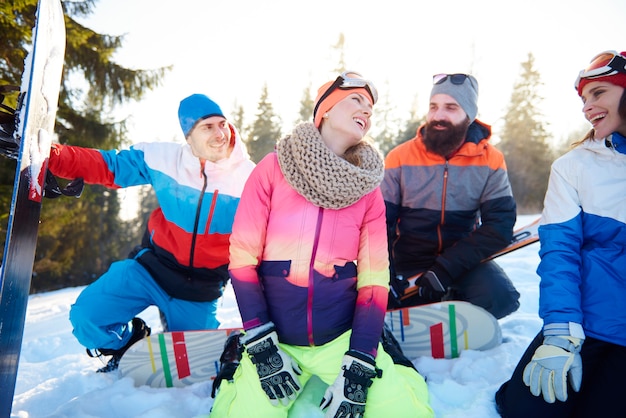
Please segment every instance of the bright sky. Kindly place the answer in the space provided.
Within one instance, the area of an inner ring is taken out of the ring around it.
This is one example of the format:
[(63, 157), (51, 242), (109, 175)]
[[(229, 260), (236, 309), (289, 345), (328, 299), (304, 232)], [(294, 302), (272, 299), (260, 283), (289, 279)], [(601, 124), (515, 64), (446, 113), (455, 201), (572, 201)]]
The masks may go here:
[(510, 99), (513, 86), (520, 76), (521, 66), (531, 51), (545, 87), (540, 93), (545, 99), (541, 106), (555, 140), (561, 140), (570, 132), (585, 126), (581, 102), (572, 86), (577, 74), (596, 53), (609, 49), (626, 50), (625, 24), (626, 18), (626, 1), (620, 0), (449, 0), (445, 1), (369, 0), (358, 1), (320, 0), (305, 2), (294, 0), (180, 0), (167, 2), (151, 0), (100, 0), (96, 11), (85, 24), (100, 33), (126, 35), (122, 52), (114, 58), (124, 66), (145, 70), (173, 64), (174, 68), (166, 77), (164, 85), (124, 111), (133, 115), (131, 130), (134, 142), (182, 138), (176, 115), (179, 101), (191, 93), (204, 93), (216, 101), (229, 116), (237, 103), (244, 106), (246, 123), (253, 121), (264, 83), (268, 86), (269, 100), (282, 118), (285, 130), (290, 128), (297, 117), (304, 88), (310, 85), (313, 96), (321, 84), (337, 76), (331, 72), (338, 62), (338, 55), (333, 48), (342, 32), (345, 36), (345, 65), (373, 80), (382, 96), (387, 94), (402, 119), (407, 119), (415, 102), (421, 115), (426, 112), (433, 73), (469, 72), (476, 76), (480, 85), (478, 118), (492, 125), (497, 136)]

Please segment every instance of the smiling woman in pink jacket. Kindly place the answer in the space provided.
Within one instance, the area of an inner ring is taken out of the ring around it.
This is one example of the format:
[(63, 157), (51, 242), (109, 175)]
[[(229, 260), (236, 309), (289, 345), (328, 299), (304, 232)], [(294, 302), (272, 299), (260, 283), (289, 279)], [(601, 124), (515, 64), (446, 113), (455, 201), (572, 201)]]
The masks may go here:
[(347, 72), (320, 87), (313, 116), (315, 123), (302, 123), (278, 143), (276, 151), (266, 156), (258, 165), (247, 182), (236, 214), (230, 244), (230, 273), (245, 331), (242, 342), (246, 350), (231, 382), (222, 382), (211, 414), (217, 417), (286, 417), (293, 402), (311, 376), (316, 375), (330, 386), (320, 400), (327, 417), (341, 416), (348, 410), (355, 417), (379, 417), (397, 411), (403, 416), (431, 417), (425, 381), (413, 368), (396, 365), (379, 345), (387, 302), (389, 273), (384, 202), (379, 188), (384, 172), (383, 158), (365, 139), (377, 94), (373, 84), (354, 72)]

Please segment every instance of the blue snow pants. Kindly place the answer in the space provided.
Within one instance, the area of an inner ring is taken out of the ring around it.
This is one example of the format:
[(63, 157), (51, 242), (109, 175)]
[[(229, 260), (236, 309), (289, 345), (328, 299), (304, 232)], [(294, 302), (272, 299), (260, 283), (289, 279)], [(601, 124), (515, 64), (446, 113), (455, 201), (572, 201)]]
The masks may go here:
[(124, 346), (131, 337), (132, 331), (129, 327), (129, 322), (136, 316), (150, 306), (157, 306), (165, 316), (170, 331), (214, 329), (219, 328), (219, 322), (216, 318), (217, 300), (206, 302), (197, 302), (172, 298), (157, 284), (143, 266), (133, 259), (126, 259), (113, 263), (105, 274), (84, 289), (71, 307), (69, 316), (73, 327), (73, 334), (83, 346), (90, 349), (103, 348), (118, 349)]

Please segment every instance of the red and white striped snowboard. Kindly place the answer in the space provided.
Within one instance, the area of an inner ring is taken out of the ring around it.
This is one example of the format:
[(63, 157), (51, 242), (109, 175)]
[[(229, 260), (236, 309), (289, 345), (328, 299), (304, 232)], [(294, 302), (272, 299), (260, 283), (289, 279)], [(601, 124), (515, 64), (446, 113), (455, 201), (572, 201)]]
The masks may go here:
[(153, 387), (185, 387), (195, 383), (209, 381), (215, 378), (220, 366), (220, 358), (227, 338), (235, 329), (217, 329), (219, 330), (170, 332), (155, 334), (145, 338), (134, 344), (124, 355), (120, 361), (119, 369), (122, 377), (131, 377), (137, 386), (146, 385)]

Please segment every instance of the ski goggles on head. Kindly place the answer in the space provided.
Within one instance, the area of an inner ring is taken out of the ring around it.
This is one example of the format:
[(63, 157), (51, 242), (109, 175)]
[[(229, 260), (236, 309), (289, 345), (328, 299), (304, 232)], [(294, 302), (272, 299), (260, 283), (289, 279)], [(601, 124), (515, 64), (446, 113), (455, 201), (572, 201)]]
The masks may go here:
[(315, 107), (313, 114), (316, 114), (320, 104), (335, 90), (338, 89), (346, 90), (360, 88), (365, 88), (371, 96), (375, 105), (378, 99), (378, 94), (376, 89), (372, 82), (363, 78), (360, 74), (354, 71), (345, 71), (334, 81), (319, 99)]
[(581, 79), (592, 79), (607, 76), (614, 75), (618, 73), (626, 74), (626, 57), (622, 56), (616, 51), (605, 51), (595, 56), (587, 67), (580, 71), (575, 83), (575, 88), (578, 89)]

